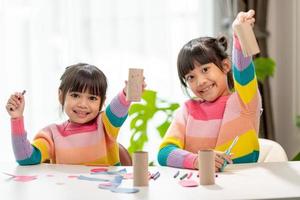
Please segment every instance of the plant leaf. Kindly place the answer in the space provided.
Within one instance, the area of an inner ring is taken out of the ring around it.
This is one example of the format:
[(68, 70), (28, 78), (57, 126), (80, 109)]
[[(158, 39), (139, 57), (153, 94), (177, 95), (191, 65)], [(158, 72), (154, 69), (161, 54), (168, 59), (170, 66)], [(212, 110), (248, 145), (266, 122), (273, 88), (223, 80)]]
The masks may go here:
[(159, 130), (158, 131), (161, 138), (163, 138), (166, 132), (170, 125), (170, 122), (167, 120), (165, 121), (155, 129)]
[(273, 75), (275, 71), (275, 63), (271, 58), (259, 57), (255, 59), (254, 62), (256, 74), (258, 80), (263, 82), (264, 81), (266, 77), (273, 76)]

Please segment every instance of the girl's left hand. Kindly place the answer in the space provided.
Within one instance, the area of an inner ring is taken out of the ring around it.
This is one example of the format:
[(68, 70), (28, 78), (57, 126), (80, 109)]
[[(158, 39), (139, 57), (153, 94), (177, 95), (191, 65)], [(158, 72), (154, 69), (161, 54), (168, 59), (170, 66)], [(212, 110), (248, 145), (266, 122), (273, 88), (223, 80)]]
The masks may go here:
[(215, 151), (215, 171), (218, 172), (220, 171), (223, 166), (223, 165), (226, 159), (227, 163), (231, 164), (233, 163), (232, 160), (232, 154), (227, 155), (227, 154), (224, 153), (226, 152)]
[(247, 12), (239, 12), (237, 16), (233, 22), (232, 24), (232, 28), (233, 28), (238, 25), (242, 23), (249, 23), (253, 28), (255, 21), (255, 17), (254, 19), (255, 11), (251, 9)]
[[(123, 90), (123, 91), (126, 97), (127, 93), (127, 88), (128, 82), (129, 81), (125, 80), (125, 86)], [(145, 76), (143, 79), (142, 90), (142, 92), (144, 92), (147, 85), (145, 81)]]
[[(226, 152), (217, 151), (213, 151), (215, 152), (215, 172), (220, 172), (221, 169), (223, 165), (225, 160), (227, 161), (227, 163), (231, 164), (233, 163), (231, 158), (232, 154), (228, 155), (224, 153)], [(198, 159), (195, 159), (194, 163), (193, 166), (194, 164), (194, 169), (198, 169)]]

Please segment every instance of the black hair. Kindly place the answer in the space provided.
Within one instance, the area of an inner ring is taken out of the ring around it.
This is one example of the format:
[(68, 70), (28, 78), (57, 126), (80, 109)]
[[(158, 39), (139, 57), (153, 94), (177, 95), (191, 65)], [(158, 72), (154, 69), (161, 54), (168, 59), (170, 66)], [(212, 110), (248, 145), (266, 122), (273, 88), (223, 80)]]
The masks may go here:
[[(225, 59), (229, 57), (226, 51), (228, 46), (227, 40), (225, 36), (221, 36), (217, 38), (209, 37), (202, 37), (194, 39), (185, 44), (180, 51), (178, 55), (177, 64), (178, 75), (182, 86), (186, 89), (187, 87), (185, 77), (189, 72), (195, 68), (194, 63), (196, 61), (201, 65), (209, 63), (214, 63), (219, 69), (223, 71), (222, 62)], [(234, 88), (234, 83), (231, 69), (227, 74), (227, 83), (230, 90)]]
[(66, 67), (65, 71), (60, 79), (61, 81), (59, 88), (61, 92), (61, 103), (63, 108), (66, 96), (68, 92), (84, 92), (88, 91), (90, 94), (98, 96), (101, 98), (101, 101), (99, 110), (101, 110), (106, 96), (107, 86), (107, 79), (104, 73), (100, 69), (95, 66), (84, 63), (80, 63)]

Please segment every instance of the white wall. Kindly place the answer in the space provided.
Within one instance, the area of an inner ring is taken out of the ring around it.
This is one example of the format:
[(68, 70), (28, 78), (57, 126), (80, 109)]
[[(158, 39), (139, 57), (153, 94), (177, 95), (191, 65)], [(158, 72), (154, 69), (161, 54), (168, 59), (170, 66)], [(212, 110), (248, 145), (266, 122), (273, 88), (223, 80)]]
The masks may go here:
[[(61, 122), (57, 91), (59, 83), (59, 78), (66, 66), (80, 62), (86, 62), (98, 66), (108, 76), (108, 88), (107, 103), (124, 85), (124, 81), (127, 77), (128, 67), (144, 67), (144, 72), (149, 89), (158, 91), (159, 97), (176, 102), (181, 102), (186, 98), (182, 93), (177, 75), (176, 64), (177, 55), (181, 47), (190, 40), (196, 37), (213, 34), (213, 2), (209, 0), (141, 0), (39, 0), (0, 0), (0, 89), (1, 93), (0, 98), (0, 161), (14, 161), (10, 135), (10, 120), (5, 108), (6, 101), (12, 92), (26, 90), (25, 125), (30, 141), (41, 128), (51, 123)], [(159, 138), (153, 129), (149, 134), (151, 140), (146, 150), (151, 151), (150, 155), (151, 159), (155, 159), (158, 148)], [(128, 147), (131, 133), (128, 126), (129, 120), (126, 120), (126, 124), (122, 127), (119, 142)]]
[(269, 41), (269, 56), (275, 59), (277, 67), (276, 70), (275, 77), (271, 79), (271, 84), (272, 100), (274, 111), (274, 119), (276, 140), (282, 145), (287, 152), (289, 159), (293, 158), (300, 150), (300, 129), (296, 127), (295, 121), (296, 115), (299, 115), (300, 111), (300, 50), (300, 16), (299, 12), (300, 8), (300, 2), (296, 0), (283, 1), (281, 0), (273, 0), (269, 2), (269, 6), (268, 20), (269, 24), (268, 29), (270, 33)]

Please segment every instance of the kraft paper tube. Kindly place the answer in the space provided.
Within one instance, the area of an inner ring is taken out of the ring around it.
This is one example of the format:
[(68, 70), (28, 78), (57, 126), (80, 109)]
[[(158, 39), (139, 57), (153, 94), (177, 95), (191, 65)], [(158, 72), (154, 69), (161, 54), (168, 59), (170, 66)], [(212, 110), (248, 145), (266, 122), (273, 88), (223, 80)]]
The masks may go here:
[(127, 90), (126, 99), (130, 101), (141, 101), (143, 82), (144, 77), (143, 76), (143, 69), (134, 68), (130, 68), (129, 71), (128, 77)]
[(200, 185), (210, 185), (215, 184), (215, 154), (213, 150), (200, 150), (198, 153), (198, 165), (199, 173)]
[(253, 29), (250, 24), (246, 23), (242, 23), (234, 27), (234, 31), (239, 39), (243, 54), (247, 57), (250, 56), (254, 55), (260, 52), (260, 50), (254, 33)]
[(148, 186), (148, 153), (146, 152), (140, 151), (133, 153), (133, 174), (134, 182), (133, 180), (134, 186)]

